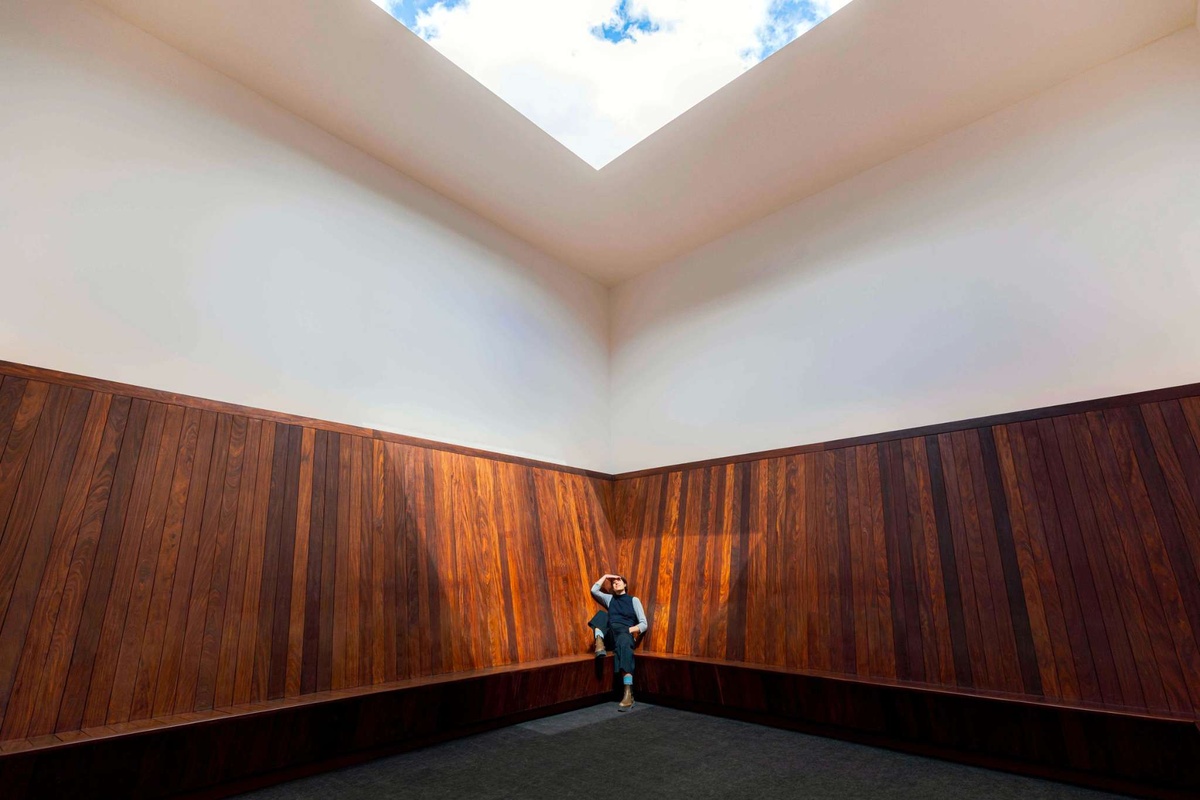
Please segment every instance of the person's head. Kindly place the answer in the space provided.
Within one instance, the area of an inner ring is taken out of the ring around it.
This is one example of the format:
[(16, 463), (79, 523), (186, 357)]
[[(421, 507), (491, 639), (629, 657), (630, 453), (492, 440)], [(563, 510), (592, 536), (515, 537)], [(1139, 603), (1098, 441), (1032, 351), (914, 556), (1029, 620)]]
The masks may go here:
[(611, 581), (613, 593), (618, 595), (623, 594), (627, 591), (627, 582), (623, 576), (615, 576)]

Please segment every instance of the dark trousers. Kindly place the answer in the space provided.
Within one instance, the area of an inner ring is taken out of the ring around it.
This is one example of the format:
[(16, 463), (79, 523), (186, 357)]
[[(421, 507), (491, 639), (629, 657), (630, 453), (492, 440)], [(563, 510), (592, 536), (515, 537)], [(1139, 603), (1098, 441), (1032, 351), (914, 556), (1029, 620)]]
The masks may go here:
[(604, 632), (605, 648), (615, 653), (614, 664), (614, 672), (623, 672), (632, 674), (634, 670), (634, 638), (627, 626), (618, 625), (614, 628), (610, 623), (608, 612), (601, 610), (595, 614), (588, 624), (593, 629)]

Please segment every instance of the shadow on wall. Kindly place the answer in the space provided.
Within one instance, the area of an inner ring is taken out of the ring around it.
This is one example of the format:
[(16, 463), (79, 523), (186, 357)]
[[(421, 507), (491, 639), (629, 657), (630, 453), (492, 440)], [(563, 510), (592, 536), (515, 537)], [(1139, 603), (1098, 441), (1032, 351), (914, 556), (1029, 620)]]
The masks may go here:
[(1047, 701), (1188, 718), (1195, 714), (1200, 677), (1191, 669), (1200, 639), (1200, 401), (1193, 386), (1089, 405), (1088, 409), (970, 428), (641, 476), (616, 481), (618, 519), (629, 521), (619, 540), (620, 551), (653, 616), (650, 650)]
[(441, 673), (587, 653), (591, 572), (613, 553), (611, 522), (602, 480), (563, 471), (457, 454), (372, 437), (245, 416), (200, 400), (164, 402), (6, 374), (0, 377), (0, 652), (0, 739), (16, 739), (248, 705)]
[(593, 606), (589, 591), (596, 564), (607, 563), (614, 548), (605, 480), (428, 450), (413, 450), (403, 454), (402, 520), (407, 601), (405, 647), (421, 674), (433, 674), (588, 653), (591, 643), (585, 627)]

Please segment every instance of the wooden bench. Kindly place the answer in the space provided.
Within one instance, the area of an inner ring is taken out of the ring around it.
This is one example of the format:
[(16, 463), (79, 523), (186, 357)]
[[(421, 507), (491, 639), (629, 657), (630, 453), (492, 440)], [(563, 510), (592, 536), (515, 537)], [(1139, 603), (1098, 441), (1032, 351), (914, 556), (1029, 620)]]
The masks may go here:
[(639, 700), (982, 766), (1147, 797), (1192, 799), (1200, 795), (1200, 731), (1194, 718), (1049, 703), (995, 693), (972, 693), (895, 681), (877, 681), (836, 674), (791, 670), (758, 664), (643, 652), (638, 655)]
[(614, 684), (610, 665), (588, 656), (572, 656), (290, 698), (0, 743), (0, 797), (110, 797), (151, 798), (181, 795), (219, 797), (493, 728), (610, 700)]
[[(145, 798), (172, 796), (219, 797), (493, 728), (611, 700), (615, 687), (610, 660), (574, 656), (279, 700), (0, 743), (0, 793), (5, 797), (110, 797), (117, 786), (123, 796)], [(642, 652), (638, 654), (637, 700), (1146, 797), (1181, 798), (1200, 795), (1200, 732), (1194, 719), (1032, 701), (1028, 698), (942, 689), (928, 686), (693, 657)]]

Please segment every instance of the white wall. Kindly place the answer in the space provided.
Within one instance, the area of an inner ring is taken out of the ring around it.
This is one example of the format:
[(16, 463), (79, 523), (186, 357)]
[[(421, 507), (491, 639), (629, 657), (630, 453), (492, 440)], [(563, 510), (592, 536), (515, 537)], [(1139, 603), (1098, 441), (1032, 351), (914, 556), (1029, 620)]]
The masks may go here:
[(0, 0), (0, 358), (95, 376), (600, 469), (626, 470), (828, 439), (1200, 380), (1200, 31), (1182, 32), (912, 152), (617, 288), (607, 321), (605, 289), (85, 1)]
[(612, 440), (617, 472), (793, 445), (1200, 381), (1200, 33), (1189, 28), (819, 194), (615, 289), (612, 321)]
[(608, 467), (607, 289), (551, 261), (449, 202), (93, 5), (71, 0), (0, 0), (0, 359), (600, 469)]

